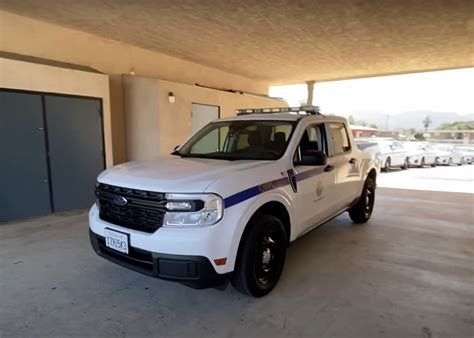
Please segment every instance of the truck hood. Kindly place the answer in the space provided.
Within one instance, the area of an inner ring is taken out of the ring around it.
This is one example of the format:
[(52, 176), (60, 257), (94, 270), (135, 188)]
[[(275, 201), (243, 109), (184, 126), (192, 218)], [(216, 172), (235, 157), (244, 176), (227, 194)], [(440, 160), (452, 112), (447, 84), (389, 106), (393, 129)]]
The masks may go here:
[(205, 192), (208, 187), (220, 177), (248, 175), (247, 171), (260, 167), (269, 166), (275, 162), (269, 161), (241, 160), (232, 161), (222, 160), (191, 158), (181, 158), (177, 156), (164, 156), (149, 160), (134, 161), (118, 165), (101, 173), (98, 178), (99, 182), (117, 186), (160, 192), (191, 193), (196, 193)]

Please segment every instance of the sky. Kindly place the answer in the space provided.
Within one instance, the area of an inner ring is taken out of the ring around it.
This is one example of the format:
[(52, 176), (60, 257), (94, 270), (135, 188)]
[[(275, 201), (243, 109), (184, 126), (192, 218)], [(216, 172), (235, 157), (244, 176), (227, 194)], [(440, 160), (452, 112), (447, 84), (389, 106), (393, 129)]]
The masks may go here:
[[(369, 78), (316, 83), (314, 91), (314, 104), (320, 106), (322, 113), (346, 116), (364, 113), (380, 113), (386, 115), (394, 115), (401, 112), (410, 111), (451, 112), (466, 115), (474, 113), (474, 68), (462, 69)], [(299, 106), (301, 102), (306, 100), (307, 90), (306, 83), (288, 86), (270, 87), (270, 96), (281, 97), (288, 101), (290, 106)]]

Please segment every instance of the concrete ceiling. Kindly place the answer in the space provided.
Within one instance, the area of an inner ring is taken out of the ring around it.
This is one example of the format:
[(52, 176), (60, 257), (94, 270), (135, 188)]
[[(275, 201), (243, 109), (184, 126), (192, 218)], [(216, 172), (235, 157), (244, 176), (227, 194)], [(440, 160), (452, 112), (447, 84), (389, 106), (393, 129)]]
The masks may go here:
[(118, 0), (0, 0), (0, 9), (116, 40), (256, 79), (269, 81), (274, 84), (295, 83), (310, 80), (318, 81), (474, 66), (474, 1), (470, 0), (358, 0), (309, 0), (305, 1), (257, 0), (188, 0), (136, 1)]

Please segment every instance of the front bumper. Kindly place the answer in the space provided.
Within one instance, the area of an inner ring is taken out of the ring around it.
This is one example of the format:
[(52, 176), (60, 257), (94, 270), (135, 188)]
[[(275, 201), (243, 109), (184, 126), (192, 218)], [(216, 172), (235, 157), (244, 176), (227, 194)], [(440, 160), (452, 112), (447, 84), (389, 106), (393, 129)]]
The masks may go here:
[(418, 157), (410, 157), (409, 156), (408, 161), (409, 166), (419, 166), (421, 162), (421, 159)]
[(206, 257), (200, 256), (174, 255), (151, 252), (133, 247), (129, 248), (129, 254), (123, 254), (110, 248), (106, 247), (104, 237), (100, 236), (89, 230), (91, 244), (95, 252), (100, 256), (115, 263), (130, 269), (147, 275), (166, 280), (176, 281), (193, 288), (200, 289), (211, 287), (218, 287), (226, 284), (228, 280), (228, 274), (218, 274), (211, 263)]
[(450, 157), (437, 157), (436, 162), (437, 165), (449, 165), (449, 161)]

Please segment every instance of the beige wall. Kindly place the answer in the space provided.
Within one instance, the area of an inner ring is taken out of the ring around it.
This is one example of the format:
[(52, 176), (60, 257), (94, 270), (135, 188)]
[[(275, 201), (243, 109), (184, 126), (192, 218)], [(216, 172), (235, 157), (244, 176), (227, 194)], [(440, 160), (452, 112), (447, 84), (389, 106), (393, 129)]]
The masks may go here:
[[(268, 90), (268, 83), (254, 80), (169, 56), (89, 34), (2, 11), (0, 11), (0, 50), (13, 53), (48, 59), (90, 67), (109, 75), (110, 97), (110, 113), (107, 127), (111, 128), (104, 133), (111, 135), (109, 147), (113, 153), (114, 164), (121, 163), (127, 160), (126, 124), (123, 105), (124, 86), (122, 82), (122, 74), (128, 74), (133, 69), (137, 75), (166, 79), (183, 83), (193, 84), (198, 83), (211, 86), (237, 89), (266, 94)], [(54, 85), (52, 80), (47, 84), (54, 87), (54, 91), (61, 94), (62, 84)], [(58, 74), (46, 75), (46, 78), (52, 79)], [(131, 154), (138, 153), (135, 149), (127, 152)], [(82, 83), (77, 83), (75, 87), (81, 87)], [(27, 73), (23, 70), (19, 70), (22, 75)], [(42, 74), (47, 74), (44, 67)], [(40, 81), (41, 77), (34, 80)]]
[(0, 50), (20, 54), (50, 59), (70, 63), (88, 66), (107, 74), (129, 74), (130, 70), (134, 69), (137, 75), (166, 79), (179, 82), (192, 84), (197, 83), (220, 87), (225, 87), (267, 94), (268, 90), (268, 83), (254, 80), (198, 64), (112, 40), (89, 34), (6, 12), (0, 10)]
[[(268, 107), (274, 107), (287, 106), (284, 102), (257, 96), (232, 93), (163, 80), (129, 76), (124, 76), (124, 90), (127, 94), (124, 98), (124, 103), (127, 126), (127, 146), (129, 160), (144, 159), (150, 158), (160, 153), (163, 154), (170, 153), (176, 145), (181, 144), (191, 135), (192, 127), (192, 119), (191, 115), (192, 103), (196, 103), (220, 106), (221, 117), (233, 116), (237, 108)], [(168, 99), (168, 92), (173, 92), (176, 99), (175, 103), (170, 103)]]
[(124, 90), (124, 100), (125, 122), (127, 157), (129, 161), (148, 158), (154, 154), (156, 155), (159, 142), (159, 133), (158, 88), (158, 81), (152, 78), (124, 76), (123, 86)]
[[(215, 105), (220, 107), (220, 113), (221, 117), (228, 117), (234, 115), (236, 109), (243, 108), (274, 107), (287, 106), (286, 103), (272, 99), (250, 95), (232, 93), (183, 84), (164, 80), (159, 80), (159, 89), (160, 145), (160, 153), (168, 153), (177, 145), (182, 143), (185, 139), (191, 135), (192, 125), (192, 119), (191, 115), (192, 103)], [(176, 99), (175, 103), (169, 103), (168, 96), (168, 92), (173, 92)]]
[(55, 93), (85, 96), (101, 98), (103, 106), (104, 131), (104, 135), (106, 158), (106, 164), (109, 168), (114, 162), (112, 138), (111, 116), (109, 90), (109, 81), (108, 76), (101, 74), (61, 68), (31, 63), (0, 58), (0, 87), (13, 89)]

